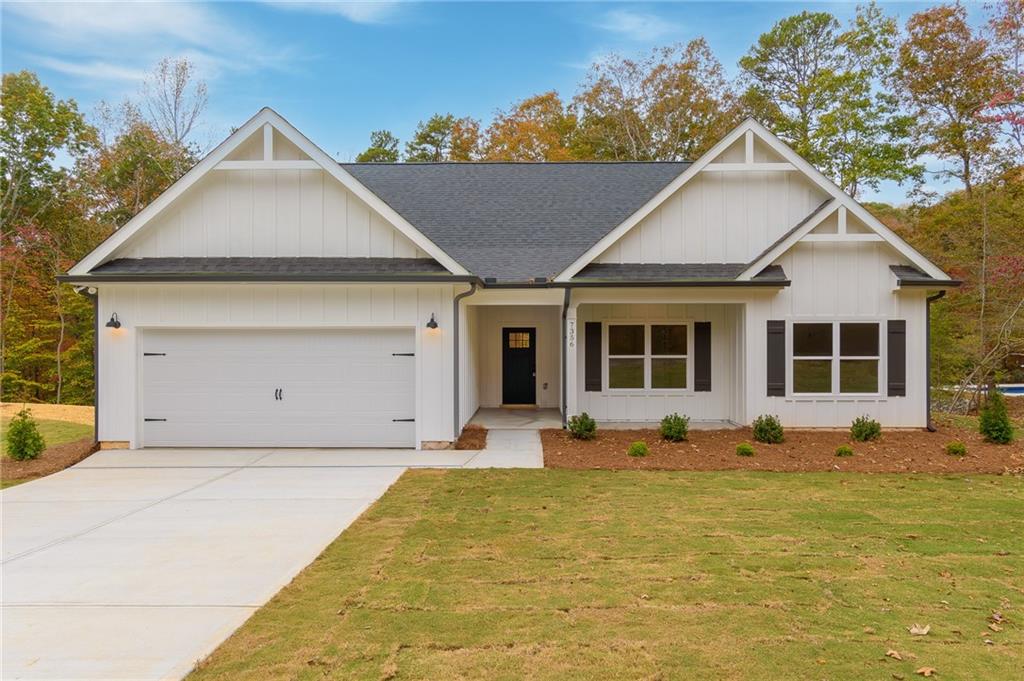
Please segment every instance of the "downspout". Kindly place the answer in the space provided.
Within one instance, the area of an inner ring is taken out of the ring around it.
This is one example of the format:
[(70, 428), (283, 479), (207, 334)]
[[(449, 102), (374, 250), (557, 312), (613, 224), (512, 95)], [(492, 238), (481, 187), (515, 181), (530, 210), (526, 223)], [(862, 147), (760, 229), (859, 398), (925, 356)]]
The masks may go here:
[(454, 408), (453, 415), (453, 442), (458, 439), (460, 432), (460, 316), (460, 304), (461, 300), (474, 294), (477, 288), (477, 283), (472, 281), (468, 290), (456, 295), (453, 300), (453, 312), (454, 358), (453, 372), (454, 376), (453, 404)]
[(926, 429), (930, 432), (934, 432), (937, 430), (932, 420), (931, 378), (930, 371), (931, 367), (930, 320), (930, 311), (931, 303), (943, 298), (946, 294), (946, 290), (940, 290), (939, 292), (926, 298)]
[(561, 319), (562, 343), (561, 354), (562, 358), (561, 377), (562, 407), (561, 412), (563, 429), (567, 428), (567, 400), (568, 386), (566, 385), (567, 379), (567, 315), (570, 303), (572, 289), (567, 285), (564, 291), (564, 298)]
[(78, 288), (77, 292), (89, 299), (92, 304), (94, 320), (93, 376), (94, 386), (94, 443), (98, 443), (99, 407), (99, 320), (98, 294), (97, 289), (90, 287)]

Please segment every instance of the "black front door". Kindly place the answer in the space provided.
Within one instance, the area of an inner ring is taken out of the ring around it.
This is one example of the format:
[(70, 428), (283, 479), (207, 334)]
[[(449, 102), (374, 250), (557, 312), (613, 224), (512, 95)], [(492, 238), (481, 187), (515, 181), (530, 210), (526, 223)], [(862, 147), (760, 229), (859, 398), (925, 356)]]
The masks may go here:
[(536, 328), (502, 328), (503, 404), (516, 405), (532, 405), (536, 403), (536, 350), (535, 346)]

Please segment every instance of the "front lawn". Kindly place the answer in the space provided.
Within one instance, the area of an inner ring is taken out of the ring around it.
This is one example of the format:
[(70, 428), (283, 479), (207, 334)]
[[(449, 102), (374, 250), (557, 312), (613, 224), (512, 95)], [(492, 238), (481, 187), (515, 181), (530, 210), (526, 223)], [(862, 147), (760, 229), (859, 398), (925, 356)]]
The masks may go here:
[[(38, 419), (37, 423), (39, 431), (45, 440), (46, 446), (50, 447), (91, 437), (93, 430), (93, 426), (68, 421), (58, 420)], [(0, 455), (7, 457), (7, 449), (6, 438), (1, 438), (0, 443)], [(11, 419), (3, 417), (0, 421), (0, 427), (5, 433)]]
[[(311, 565), (197, 669), (193, 679), (277, 678), (456, 679), (728, 678), (733, 679), (911, 679), (923, 667), (935, 668), (939, 679), (1012, 678), (1024, 667), (1024, 481), (1021, 477), (896, 475), (569, 471), (555, 470), (429, 471), (410, 471)], [(926, 636), (911, 636), (908, 626), (931, 626)]]
[[(13, 486), (46, 475), (52, 474), (76, 463), (86, 457), (94, 448), (92, 437), (93, 433), (93, 425), (69, 420), (45, 419), (37, 419), (38, 430), (45, 440), (46, 450), (35, 460), (16, 461), (7, 457), (6, 437), (0, 438), (0, 489)], [(11, 419), (3, 416), (0, 420), (0, 430), (5, 434)], [(44, 407), (51, 407), (54, 405), (40, 405)]]

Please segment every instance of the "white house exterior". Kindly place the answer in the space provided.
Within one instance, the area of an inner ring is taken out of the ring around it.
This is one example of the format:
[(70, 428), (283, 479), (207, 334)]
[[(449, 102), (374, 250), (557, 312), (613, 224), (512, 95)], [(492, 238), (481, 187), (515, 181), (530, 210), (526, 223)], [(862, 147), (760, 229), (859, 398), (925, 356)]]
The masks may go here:
[(464, 164), (338, 164), (272, 110), (265, 108), (63, 277), (97, 299), (97, 438), (109, 446), (419, 447), (451, 442), (479, 408), (511, 405), (558, 409), (564, 418), (585, 411), (600, 421), (653, 422), (674, 411), (700, 421), (745, 425), (762, 413), (778, 414), (787, 426), (846, 426), (856, 415), (869, 414), (887, 426), (922, 427), (927, 423), (927, 299), (957, 284), (762, 127), (748, 120), (694, 163)]

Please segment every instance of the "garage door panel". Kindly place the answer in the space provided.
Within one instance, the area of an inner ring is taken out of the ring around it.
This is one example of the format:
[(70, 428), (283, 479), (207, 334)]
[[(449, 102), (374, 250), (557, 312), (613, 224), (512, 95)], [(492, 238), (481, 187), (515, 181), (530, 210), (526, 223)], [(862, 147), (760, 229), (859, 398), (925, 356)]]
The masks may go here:
[[(413, 352), (414, 338), (412, 330), (385, 329), (243, 330), (175, 329), (143, 332), (143, 353), (162, 353), (142, 357), (142, 408), (144, 418), (163, 419), (143, 422), (143, 444), (150, 446), (285, 446), (289, 447), (414, 446), (415, 424), (406, 420), (415, 417), (415, 357), (395, 354)], [(274, 398), (279, 388), (283, 399)]]

